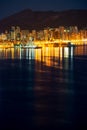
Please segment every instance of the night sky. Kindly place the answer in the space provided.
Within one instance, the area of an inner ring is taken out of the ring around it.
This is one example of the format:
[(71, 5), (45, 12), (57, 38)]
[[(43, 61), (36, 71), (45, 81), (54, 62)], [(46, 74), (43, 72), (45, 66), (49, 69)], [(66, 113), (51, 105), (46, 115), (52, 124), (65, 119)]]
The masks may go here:
[(49, 10), (60, 11), (70, 9), (87, 9), (87, 0), (0, 0), (0, 19), (4, 18), (5, 17), (20, 11), (25, 9), (29, 8), (33, 10)]

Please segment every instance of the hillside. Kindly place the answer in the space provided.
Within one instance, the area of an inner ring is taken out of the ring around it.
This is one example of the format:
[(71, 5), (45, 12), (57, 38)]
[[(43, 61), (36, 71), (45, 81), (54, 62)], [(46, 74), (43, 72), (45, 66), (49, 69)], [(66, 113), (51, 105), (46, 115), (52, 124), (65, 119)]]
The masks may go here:
[(22, 30), (23, 29), (27, 29), (31, 30), (34, 29), (39, 30), (44, 28), (45, 27), (50, 27), (67, 26), (75, 26), (75, 25), (79, 27), (80, 28), (85, 28), (87, 25), (87, 10), (70, 10), (58, 12), (50, 11), (33, 11), (29, 9), (27, 9), (12, 15), (6, 18), (5, 18), (0, 21), (0, 32), (2, 32), (2, 31), (10, 29), (11, 26), (20, 26)]

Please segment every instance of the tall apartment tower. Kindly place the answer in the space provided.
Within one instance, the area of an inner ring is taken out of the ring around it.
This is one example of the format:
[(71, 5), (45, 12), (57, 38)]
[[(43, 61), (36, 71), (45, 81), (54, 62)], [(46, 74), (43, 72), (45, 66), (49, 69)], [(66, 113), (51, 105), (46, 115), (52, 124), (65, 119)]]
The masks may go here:
[(10, 32), (10, 40), (15, 40), (16, 38), (15, 30), (15, 26), (12, 26)]
[(20, 40), (21, 38), (21, 31), (19, 26), (17, 26), (15, 30), (16, 40)]

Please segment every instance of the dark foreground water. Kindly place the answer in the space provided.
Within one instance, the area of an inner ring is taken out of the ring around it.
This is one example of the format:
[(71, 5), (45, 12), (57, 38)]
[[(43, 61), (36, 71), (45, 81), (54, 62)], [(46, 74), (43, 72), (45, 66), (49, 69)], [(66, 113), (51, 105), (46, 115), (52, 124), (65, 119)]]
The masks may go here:
[(33, 49), (35, 50), (29, 49), (0, 49), (0, 130), (5, 129), (18, 130), (16, 129), (23, 130), (27, 130), (35, 128), (42, 129), (48, 128), (57, 129), (55, 128), (62, 129), (67, 129), (71, 130), (78, 129), (82, 127), (86, 128), (87, 118), (87, 46), (82, 46), (74, 48), (66, 48), (68, 47), (62, 48), (63, 47), (57, 48), (51, 48)]

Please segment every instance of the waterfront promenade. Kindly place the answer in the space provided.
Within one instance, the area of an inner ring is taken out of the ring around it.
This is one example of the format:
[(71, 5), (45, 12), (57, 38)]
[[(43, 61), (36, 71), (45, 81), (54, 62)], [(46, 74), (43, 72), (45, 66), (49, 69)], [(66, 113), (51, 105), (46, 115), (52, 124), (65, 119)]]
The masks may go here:
[[(34, 45), (36, 45), (40, 47), (55, 47), (62, 46), (66, 46), (70, 43), (73, 45), (85, 45), (83, 44), (87, 45), (87, 39), (83, 40), (70, 40), (72, 41), (68, 40), (60, 40), (46, 41), (34, 41)], [(13, 45), (18, 45), (23, 44), (21, 45), (25, 44), (20, 41), (0, 41), (0, 48), (11, 48), (15, 46)], [(26, 41), (25, 46), (27, 43)]]

